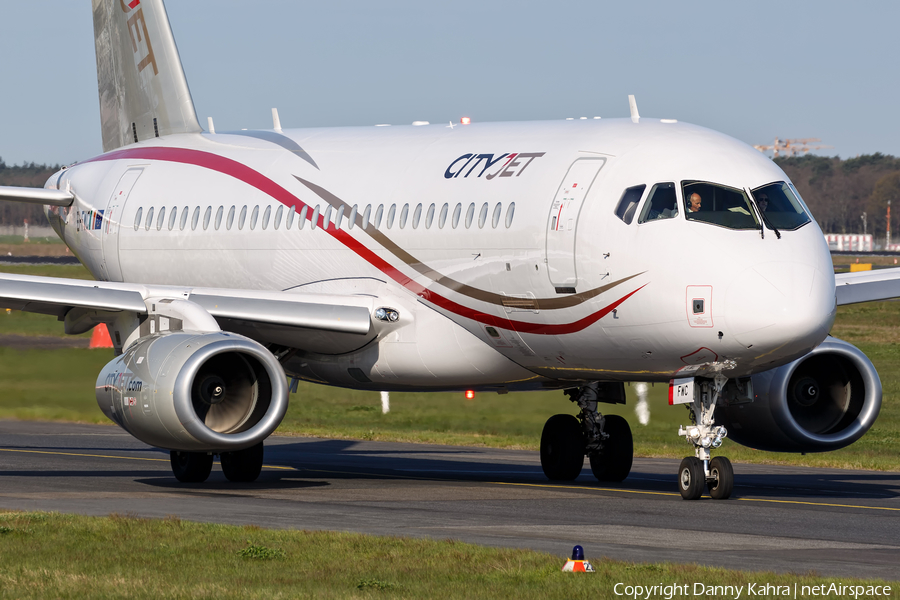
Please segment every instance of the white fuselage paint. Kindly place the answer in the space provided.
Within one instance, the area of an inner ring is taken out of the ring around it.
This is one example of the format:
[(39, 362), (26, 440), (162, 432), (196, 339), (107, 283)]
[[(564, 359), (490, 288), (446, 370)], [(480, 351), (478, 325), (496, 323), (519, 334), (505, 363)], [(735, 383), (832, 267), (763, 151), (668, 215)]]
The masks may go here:
[[(289, 373), (332, 384), (373, 389), (526, 388), (594, 380), (664, 381), (676, 375), (702, 374), (726, 364), (729, 378), (773, 368), (806, 353), (825, 338), (835, 314), (834, 278), (827, 246), (815, 221), (777, 237), (772, 230), (733, 230), (686, 219), (679, 181), (700, 180), (742, 189), (789, 179), (772, 161), (743, 143), (705, 128), (650, 119), (583, 121), (299, 130), (174, 135), (146, 141), (74, 166), (50, 179), (48, 187), (71, 187), (77, 198), (62, 222), (53, 208), (48, 215), (64, 240), (98, 279), (156, 284), (376, 296), (375, 305), (399, 309), (402, 325), (354, 352), (303, 352), (285, 365)], [(652, 185), (675, 182), (680, 212), (674, 219), (627, 224), (613, 214), (625, 188), (647, 184), (640, 211)], [(292, 205), (308, 207), (303, 229), (284, 223)], [(691, 298), (704, 298), (704, 315), (692, 315)], [(83, 224), (83, 215), (102, 210), (104, 218)], [(462, 206), (457, 227), (451, 225), (457, 204)], [(358, 223), (371, 206), (367, 229)], [(516, 204), (509, 228), (505, 223), (512, 203)], [(309, 222), (318, 206), (319, 228)], [(327, 211), (331, 232), (320, 227)], [(380, 227), (371, 225), (382, 206)], [(232, 206), (236, 214), (229, 230), (227, 223)], [(439, 227), (444, 204), (450, 213)], [(470, 205), (475, 205), (471, 223), (466, 225)], [(340, 230), (333, 227), (342, 205)], [(354, 206), (358, 221), (348, 227)]]

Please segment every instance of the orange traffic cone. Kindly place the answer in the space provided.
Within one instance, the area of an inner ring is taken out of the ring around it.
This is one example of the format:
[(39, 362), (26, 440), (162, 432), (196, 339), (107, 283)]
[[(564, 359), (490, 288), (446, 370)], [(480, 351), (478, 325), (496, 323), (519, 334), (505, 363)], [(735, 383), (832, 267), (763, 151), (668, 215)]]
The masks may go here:
[(89, 347), (90, 349), (99, 348), (112, 348), (114, 347), (106, 324), (99, 324), (94, 328)]

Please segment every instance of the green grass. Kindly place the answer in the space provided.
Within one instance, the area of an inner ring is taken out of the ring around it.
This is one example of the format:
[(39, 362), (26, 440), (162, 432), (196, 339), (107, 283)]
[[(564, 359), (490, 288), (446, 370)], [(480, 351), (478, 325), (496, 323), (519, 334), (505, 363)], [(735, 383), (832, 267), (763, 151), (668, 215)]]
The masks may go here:
[[(62, 244), (64, 243), (58, 236), (51, 236), (47, 237), (30, 237), (28, 244), (40, 245), (57, 244)], [(21, 245), (25, 245), (24, 236), (18, 235), (0, 235), (0, 244)]]
[[(693, 585), (697, 581), (709, 586), (766, 584), (794, 586), (830, 584), (834, 579), (808, 574), (748, 573), (693, 565), (633, 564), (587, 555), (598, 572), (590, 574), (561, 573), (563, 558), (528, 550), (487, 548), (451, 540), (440, 541), (331, 532), (313, 532), (191, 523), (172, 517), (158, 521), (118, 515), (103, 518), (41, 513), (0, 513), (0, 598), (153, 598), (267, 599), (290, 598), (506, 598), (526, 599), (612, 597), (615, 583), (648, 586), (661, 582)], [(898, 583), (840, 578), (842, 585), (890, 585), (896, 591)]]

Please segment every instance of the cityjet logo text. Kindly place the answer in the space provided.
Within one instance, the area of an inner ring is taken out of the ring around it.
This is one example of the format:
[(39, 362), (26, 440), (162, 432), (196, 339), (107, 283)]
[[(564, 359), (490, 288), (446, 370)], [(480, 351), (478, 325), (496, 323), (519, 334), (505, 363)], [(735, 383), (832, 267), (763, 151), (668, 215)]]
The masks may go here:
[(497, 177), (517, 177), (521, 175), (534, 159), (544, 156), (545, 152), (536, 153), (505, 153), (500, 155), (488, 154), (464, 154), (452, 162), (445, 171), (444, 177), (448, 179), (461, 177), (467, 178), (471, 175), (479, 178), (483, 176), (489, 181)]

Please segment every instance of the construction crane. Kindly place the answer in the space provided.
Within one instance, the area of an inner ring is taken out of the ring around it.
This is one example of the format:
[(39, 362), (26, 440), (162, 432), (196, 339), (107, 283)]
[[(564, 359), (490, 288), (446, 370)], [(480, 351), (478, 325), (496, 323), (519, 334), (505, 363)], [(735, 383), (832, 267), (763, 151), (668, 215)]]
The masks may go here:
[(810, 145), (822, 140), (818, 138), (784, 139), (776, 137), (772, 145), (754, 145), (754, 148), (762, 152), (773, 151), (773, 158), (777, 158), (781, 155), (788, 156), (795, 156), (799, 154), (804, 154), (812, 150), (833, 148), (833, 146), (827, 145)]

